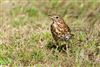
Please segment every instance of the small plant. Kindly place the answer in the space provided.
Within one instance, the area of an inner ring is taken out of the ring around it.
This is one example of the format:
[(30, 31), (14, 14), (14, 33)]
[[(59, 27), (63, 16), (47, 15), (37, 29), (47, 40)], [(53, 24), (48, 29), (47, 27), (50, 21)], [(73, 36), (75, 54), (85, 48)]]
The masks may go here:
[(37, 12), (36, 8), (32, 7), (30, 9), (30, 7), (26, 9), (25, 13), (28, 14), (29, 17), (33, 17), (34, 15), (34, 17), (38, 14), (38, 10)]
[(32, 54), (32, 55), (33, 60), (35, 60), (35, 62), (40, 61), (42, 61), (44, 56), (44, 53), (40, 50), (34, 50)]

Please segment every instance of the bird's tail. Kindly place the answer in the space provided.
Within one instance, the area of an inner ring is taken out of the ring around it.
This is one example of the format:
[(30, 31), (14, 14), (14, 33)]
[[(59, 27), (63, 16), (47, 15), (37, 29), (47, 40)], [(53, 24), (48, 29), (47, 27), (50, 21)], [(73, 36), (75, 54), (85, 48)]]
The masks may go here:
[(71, 37), (74, 37), (74, 34), (71, 34)]

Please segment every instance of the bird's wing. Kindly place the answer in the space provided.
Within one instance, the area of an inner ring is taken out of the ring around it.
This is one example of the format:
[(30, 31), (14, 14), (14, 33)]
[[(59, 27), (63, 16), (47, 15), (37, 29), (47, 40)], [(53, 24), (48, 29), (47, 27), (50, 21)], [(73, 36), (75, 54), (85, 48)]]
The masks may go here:
[(70, 32), (71, 32), (69, 27), (67, 27), (69, 26), (64, 23), (63, 23), (61, 24), (60, 24), (58, 29), (59, 29), (60, 32), (62, 32), (62, 34), (66, 34)]

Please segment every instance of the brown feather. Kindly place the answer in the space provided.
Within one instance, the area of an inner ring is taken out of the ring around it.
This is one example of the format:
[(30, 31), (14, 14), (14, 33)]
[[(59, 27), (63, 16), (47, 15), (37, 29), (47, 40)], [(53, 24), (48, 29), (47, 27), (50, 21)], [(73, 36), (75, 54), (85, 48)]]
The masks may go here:
[(54, 16), (56, 15), (52, 16), (53, 23), (51, 25), (51, 32), (53, 37), (55, 41), (62, 40), (66, 40), (70, 38), (71, 37), (71, 33), (70, 29), (67, 24), (65, 24), (64, 20), (59, 16)]

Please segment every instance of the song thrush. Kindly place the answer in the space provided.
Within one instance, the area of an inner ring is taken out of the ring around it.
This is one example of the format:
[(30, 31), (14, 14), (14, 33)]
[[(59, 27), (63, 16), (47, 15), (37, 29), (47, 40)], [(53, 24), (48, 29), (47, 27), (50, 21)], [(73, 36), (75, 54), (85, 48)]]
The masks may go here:
[(65, 25), (65, 23), (62, 17), (61, 17), (57, 15), (53, 15), (49, 17), (53, 20), (53, 23), (51, 25), (51, 32), (53, 37), (57, 44), (58, 41), (68, 41), (72, 36), (70, 29), (66, 23)]

